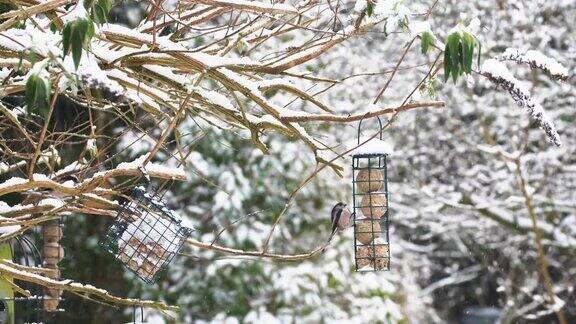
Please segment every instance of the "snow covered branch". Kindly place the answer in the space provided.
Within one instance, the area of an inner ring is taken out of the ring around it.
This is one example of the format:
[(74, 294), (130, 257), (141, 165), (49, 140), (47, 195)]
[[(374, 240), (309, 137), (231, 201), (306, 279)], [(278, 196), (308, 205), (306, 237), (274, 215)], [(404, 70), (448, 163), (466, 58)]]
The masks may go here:
[(38, 284), (46, 287), (55, 288), (75, 293), (88, 298), (93, 298), (99, 301), (117, 305), (132, 306), (139, 306), (156, 309), (164, 311), (176, 311), (179, 307), (167, 305), (161, 302), (136, 299), (122, 298), (109, 294), (106, 290), (100, 289), (90, 285), (85, 285), (74, 282), (71, 280), (55, 280), (35, 273), (36, 269), (29, 269), (14, 265), (10, 262), (5, 261), (0, 263), (0, 273), (21, 280)]
[(365, 113), (356, 114), (347, 116), (341, 116), (330, 114), (313, 114), (303, 113), (291, 115), (291, 112), (286, 112), (280, 116), (283, 121), (295, 122), (320, 121), (328, 122), (345, 123), (357, 121), (364, 119), (387, 114), (391, 114), (407, 110), (418, 108), (424, 108), (428, 107), (441, 108), (445, 106), (444, 101), (434, 101), (430, 102), (417, 102), (405, 104), (401, 106), (376, 109), (373, 109)]
[(515, 78), (504, 64), (494, 59), (489, 59), (483, 63), (481, 74), (496, 85), (502, 88), (508, 92), (520, 107), (525, 108), (535, 120), (539, 127), (543, 129), (548, 137), (555, 145), (560, 146), (561, 142), (560, 137), (556, 130), (555, 126), (545, 113), (545, 111), (539, 103), (535, 102), (527, 88)]
[(534, 50), (522, 51), (518, 49), (509, 48), (497, 59), (504, 61), (508, 60), (523, 64), (528, 64), (532, 69), (537, 68), (542, 70), (549, 74), (553, 78), (557, 80), (566, 81), (569, 77), (568, 69), (557, 61), (546, 56), (540, 52)]

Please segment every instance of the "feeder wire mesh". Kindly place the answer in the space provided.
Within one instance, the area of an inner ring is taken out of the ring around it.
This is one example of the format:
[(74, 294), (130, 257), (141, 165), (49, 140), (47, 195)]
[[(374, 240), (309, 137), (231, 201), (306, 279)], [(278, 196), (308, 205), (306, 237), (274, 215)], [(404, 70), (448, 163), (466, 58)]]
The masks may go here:
[[(388, 176), (387, 172), (388, 162), (388, 153), (376, 152), (367, 152), (352, 155), (353, 188), (353, 198), (355, 271), (386, 271), (390, 269), (389, 228), (388, 189)], [(360, 144), (360, 130), (362, 122), (361, 120), (358, 127), (358, 144)], [(382, 123), (378, 117), (380, 125), (380, 140), (382, 140)]]
[[(149, 194), (142, 185), (134, 188), (130, 197), (121, 207), (113, 223), (109, 228), (103, 243), (106, 249), (126, 266), (130, 270), (146, 283), (153, 283), (157, 280), (159, 275), (168, 265), (194, 230), (181, 225), (181, 219), (162, 202), (157, 196)], [(149, 189), (153, 187), (148, 184)]]
[[(0, 298), (0, 311), (1, 317), (7, 320), (11, 316), (14, 323), (18, 324), (23, 323), (43, 323), (44, 319), (44, 300), (43, 287), (32, 283), (17, 280), (13, 283), (21, 288), (30, 292), (30, 296), (4, 296)], [(34, 242), (24, 234), (22, 236), (14, 238), (11, 242), (7, 243), (14, 262), (25, 266), (34, 267), (41, 267), (42, 263), (40, 253)], [(1, 319), (0, 323), (4, 323)]]

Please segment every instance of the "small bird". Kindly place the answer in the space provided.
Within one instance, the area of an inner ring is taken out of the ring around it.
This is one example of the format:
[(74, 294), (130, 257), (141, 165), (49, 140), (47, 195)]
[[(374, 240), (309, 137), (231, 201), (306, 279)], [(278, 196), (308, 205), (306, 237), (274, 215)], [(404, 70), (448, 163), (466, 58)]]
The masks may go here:
[(342, 231), (351, 226), (352, 224), (352, 215), (348, 208), (346, 208), (347, 205), (339, 201), (333, 208), (331, 212), (332, 231), (328, 241), (329, 243), (333, 237), (338, 231)]

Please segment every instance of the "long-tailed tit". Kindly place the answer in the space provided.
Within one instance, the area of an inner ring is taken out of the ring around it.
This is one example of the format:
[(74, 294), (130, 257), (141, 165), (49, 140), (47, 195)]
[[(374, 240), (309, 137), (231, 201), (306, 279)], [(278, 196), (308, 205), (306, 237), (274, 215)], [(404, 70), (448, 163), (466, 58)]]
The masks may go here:
[(352, 224), (352, 215), (348, 208), (346, 208), (347, 205), (339, 201), (333, 208), (331, 212), (332, 231), (328, 241), (329, 243), (333, 237), (338, 231), (342, 231), (351, 226)]

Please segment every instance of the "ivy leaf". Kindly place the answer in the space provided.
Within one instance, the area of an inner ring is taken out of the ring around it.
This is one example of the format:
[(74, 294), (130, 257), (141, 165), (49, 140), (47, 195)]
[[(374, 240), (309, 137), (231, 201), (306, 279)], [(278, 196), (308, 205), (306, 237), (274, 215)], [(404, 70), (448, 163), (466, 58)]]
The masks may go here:
[(430, 48), (430, 47), (434, 45), (435, 42), (434, 37), (431, 32), (426, 31), (421, 34), (421, 50), (422, 54), (426, 54)]

